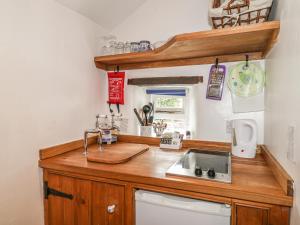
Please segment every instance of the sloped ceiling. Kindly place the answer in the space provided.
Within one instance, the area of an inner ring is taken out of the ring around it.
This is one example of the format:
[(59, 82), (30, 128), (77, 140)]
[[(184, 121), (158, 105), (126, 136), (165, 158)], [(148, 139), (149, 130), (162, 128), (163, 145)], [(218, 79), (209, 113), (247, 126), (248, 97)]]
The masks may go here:
[(119, 24), (131, 14), (147, 0), (55, 0), (59, 3), (85, 16), (89, 18), (98, 24), (102, 27), (108, 30), (112, 30), (114, 28)]

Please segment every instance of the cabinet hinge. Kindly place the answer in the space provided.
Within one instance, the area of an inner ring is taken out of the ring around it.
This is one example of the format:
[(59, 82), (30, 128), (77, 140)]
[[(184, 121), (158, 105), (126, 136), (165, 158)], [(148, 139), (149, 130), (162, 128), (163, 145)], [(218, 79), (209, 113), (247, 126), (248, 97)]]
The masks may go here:
[(49, 194), (50, 195), (57, 196), (65, 198), (72, 200), (73, 199), (73, 195), (71, 194), (69, 194), (62, 192), (56, 190), (48, 187), (48, 182), (45, 181), (44, 184), (44, 198), (47, 199), (48, 199)]

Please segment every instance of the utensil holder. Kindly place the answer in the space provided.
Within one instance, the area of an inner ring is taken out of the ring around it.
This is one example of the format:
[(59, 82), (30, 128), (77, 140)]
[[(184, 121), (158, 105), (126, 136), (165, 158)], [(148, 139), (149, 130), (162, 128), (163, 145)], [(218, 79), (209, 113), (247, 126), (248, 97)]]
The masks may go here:
[(152, 126), (140, 126), (140, 136), (144, 136), (151, 137), (152, 135)]

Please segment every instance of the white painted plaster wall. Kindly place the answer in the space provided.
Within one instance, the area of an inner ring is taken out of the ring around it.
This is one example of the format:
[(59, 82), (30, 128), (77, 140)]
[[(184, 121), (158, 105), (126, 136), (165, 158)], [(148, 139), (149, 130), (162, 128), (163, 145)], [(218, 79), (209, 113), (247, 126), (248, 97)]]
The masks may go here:
[(93, 60), (96, 48), (96, 36), (103, 32), (98, 25), (51, 0), (2, 0), (0, 10), (0, 25), (1, 29), (0, 40), (0, 136), (1, 143), (0, 158), (0, 225), (43, 225), (42, 178), (41, 171), (38, 167), (38, 150), (43, 147), (50, 146), (81, 138), (83, 129), (94, 125), (94, 115), (101, 109), (100, 101), (102, 97), (99, 92), (104, 79), (94, 65)]
[[(218, 141), (230, 141), (231, 135), (226, 133), (226, 121), (238, 118), (249, 118), (257, 121), (259, 134), (258, 139), (258, 143), (264, 143), (264, 112), (244, 113), (235, 114), (232, 112), (231, 95), (227, 86), (224, 89), (222, 101), (208, 100), (206, 98), (206, 91), (210, 66), (210, 65), (192, 66), (172, 68), (165, 68), (141, 70), (133, 70), (126, 73), (127, 78), (135, 78), (157, 76), (188, 76), (203, 75), (204, 79), (203, 83), (192, 86), (191, 97), (191, 103), (194, 110), (191, 114), (190, 118), (191, 125), (193, 129), (193, 138), (196, 139)], [(121, 106), (121, 111), (125, 117), (129, 119), (128, 133), (134, 134), (138, 134), (138, 122), (133, 112), (133, 108), (140, 108), (148, 102), (143, 88), (132, 86), (127, 86), (125, 90), (125, 98), (126, 102), (124, 106)], [(226, 66), (229, 66), (236, 63), (227, 63)], [(262, 60), (261, 64), (264, 68), (264, 63)], [(106, 92), (104, 96), (108, 96)], [(107, 107), (106, 113), (108, 113), (108, 109)]]
[[(299, 70), (300, 54), (300, 29), (299, 25), (300, 17), (299, 11), (300, 9), (300, 2), (297, 0), (287, 0), (283, 1), (275, 1), (277, 8), (274, 16), (281, 21), (281, 29), (278, 42), (267, 61), (266, 60), (267, 78), (266, 104), (265, 119), (265, 142), (268, 147), (293, 178), (295, 181), (295, 203), (292, 212), (292, 216), (291, 225), (300, 225), (300, 148), (300, 90), (299, 86), (300, 82)], [(294, 163), (288, 160), (287, 156), (288, 144), (288, 126), (295, 126), (294, 149)]]

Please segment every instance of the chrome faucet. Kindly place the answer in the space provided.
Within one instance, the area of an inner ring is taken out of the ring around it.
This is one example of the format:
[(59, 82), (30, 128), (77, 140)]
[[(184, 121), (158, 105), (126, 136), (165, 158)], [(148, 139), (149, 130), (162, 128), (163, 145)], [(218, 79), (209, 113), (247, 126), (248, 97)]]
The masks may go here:
[(91, 134), (98, 134), (97, 143), (99, 146), (99, 150), (102, 151), (103, 151), (102, 142), (102, 132), (100, 128), (99, 117), (99, 115), (97, 115), (96, 118), (97, 119), (96, 122), (96, 128), (94, 129), (90, 129), (85, 131), (84, 134), (84, 151), (83, 153), (86, 157), (88, 153), (88, 135)]

